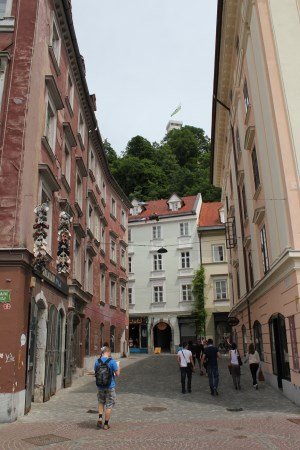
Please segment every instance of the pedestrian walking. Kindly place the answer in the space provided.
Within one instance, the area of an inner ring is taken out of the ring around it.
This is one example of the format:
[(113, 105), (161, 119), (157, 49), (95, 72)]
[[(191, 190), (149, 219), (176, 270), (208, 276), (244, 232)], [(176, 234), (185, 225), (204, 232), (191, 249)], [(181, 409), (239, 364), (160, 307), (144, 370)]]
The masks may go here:
[(206, 369), (208, 374), (209, 384), (211, 392), (211, 395), (218, 395), (219, 374), (218, 367), (218, 360), (221, 356), (219, 351), (217, 347), (213, 345), (213, 340), (208, 338), (207, 346), (204, 350), (203, 355), (201, 359), (202, 364), (206, 363)]
[(228, 366), (232, 377), (233, 383), (233, 384), (236, 390), (241, 389), (240, 381), (240, 377), (241, 373), (240, 371), (239, 354), (236, 343), (232, 343), (231, 348), (231, 350), (229, 350), (228, 357)]
[[(94, 368), (97, 388), (98, 407), (99, 419), (98, 417), (97, 427), (106, 430), (110, 429), (109, 421), (112, 413), (112, 409), (115, 405), (116, 398), (115, 385), (116, 387), (115, 376), (120, 376), (120, 369), (119, 365), (115, 360), (111, 358), (111, 348), (107, 346), (103, 348), (102, 355), (95, 362)], [(103, 413), (104, 415), (104, 425), (103, 422)]]
[(182, 394), (186, 393), (186, 377), (187, 379), (187, 389), (189, 393), (191, 393), (191, 389), (192, 373), (194, 370), (194, 363), (192, 355), (192, 353), (188, 348), (188, 344), (184, 342), (182, 346), (183, 348), (184, 349), (178, 351), (177, 355), (177, 359), (180, 369), (181, 374), (181, 378)]
[(201, 358), (203, 353), (204, 347), (202, 343), (200, 338), (198, 338), (197, 341), (195, 348), (195, 358), (198, 363), (200, 372), (200, 375), (203, 375), (204, 373), (204, 371), (202, 367)]
[(260, 364), (260, 357), (258, 352), (256, 351), (253, 343), (250, 343), (249, 346), (248, 352), (244, 361), (245, 363), (249, 361), (249, 366), (252, 377), (252, 381), (254, 389), (258, 389), (257, 374)]

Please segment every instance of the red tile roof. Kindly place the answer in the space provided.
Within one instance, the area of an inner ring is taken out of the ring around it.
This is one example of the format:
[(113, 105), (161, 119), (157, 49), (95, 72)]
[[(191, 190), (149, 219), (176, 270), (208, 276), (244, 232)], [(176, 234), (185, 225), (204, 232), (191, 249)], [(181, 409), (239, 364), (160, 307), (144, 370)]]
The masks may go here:
[(143, 208), (146, 208), (138, 215), (130, 215), (129, 218), (130, 219), (147, 217), (150, 215), (155, 213), (159, 215), (173, 215), (177, 214), (179, 215), (183, 213), (192, 212), (197, 197), (195, 194), (194, 196), (180, 197), (184, 203), (183, 207), (176, 211), (170, 210), (168, 203), (167, 204), (168, 199), (154, 200), (145, 202), (145, 205), (142, 205)]
[(219, 210), (223, 207), (223, 203), (219, 202), (213, 202), (209, 203), (202, 203), (201, 211), (200, 212), (199, 217), (198, 226), (202, 227), (213, 226), (223, 225), (220, 220)]

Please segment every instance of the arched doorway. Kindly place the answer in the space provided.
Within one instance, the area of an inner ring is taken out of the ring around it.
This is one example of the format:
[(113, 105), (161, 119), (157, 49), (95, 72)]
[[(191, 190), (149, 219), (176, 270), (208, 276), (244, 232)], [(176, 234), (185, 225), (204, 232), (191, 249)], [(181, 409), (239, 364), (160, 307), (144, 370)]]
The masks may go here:
[(290, 371), (288, 350), (286, 332), (285, 321), (284, 317), (280, 314), (275, 314), (270, 318), (269, 323), (270, 338), (271, 348), (273, 373), (277, 376), (278, 387), (283, 388), (282, 381), (284, 379), (290, 380)]
[(153, 330), (154, 344), (154, 348), (156, 347), (160, 347), (162, 352), (169, 352), (171, 351), (171, 347), (172, 335), (171, 328), (167, 323), (163, 322), (158, 322), (160, 323), (156, 324)]

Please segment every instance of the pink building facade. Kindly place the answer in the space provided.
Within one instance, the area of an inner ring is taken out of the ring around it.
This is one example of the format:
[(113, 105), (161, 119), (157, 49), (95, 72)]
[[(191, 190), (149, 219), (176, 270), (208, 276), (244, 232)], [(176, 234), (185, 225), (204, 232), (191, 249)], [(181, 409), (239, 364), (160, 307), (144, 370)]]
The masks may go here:
[(300, 68), (300, 58), (296, 43), (300, 37), (299, 13), (300, 5), (297, 0), (287, 2), (260, 0), (253, 1), (233, 0), (219, 1), (217, 19), (213, 111), (212, 116), (212, 146), (213, 150), (212, 171), (213, 183), (222, 188), (226, 219), (226, 239), (230, 274), (232, 278), (231, 305), (230, 316), (237, 319), (232, 333), (242, 353), (246, 352), (250, 342), (254, 342), (261, 356), (265, 380), (280, 390), (288, 397), (300, 405), (300, 363), (299, 359), (300, 341), (300, 201), (299, 190), (300, 136), (299, 117), (300, 91), (297, 79)]
[[(96, 98), (89, 93), (86, 81), (84, 61), (80, 54), (72, 20), (71, 2), (67, 0), (20, 0), (8, 0), (0, 5), (0, 199), (1, 234), (0, 239), (0, 422), (12, 421), (30, 410), (31, 401), (48, 401), (57, 390), (71, 385), (73, 378), (92, 368), (103, 342), (108, 341), (114, 353), (123, 354), (128, 350), (127, 273), (127, 222), (130, 203), (110, 173), (95, 115)], [(41, 204), (45, 206), (46, 214), (38, 215)]]

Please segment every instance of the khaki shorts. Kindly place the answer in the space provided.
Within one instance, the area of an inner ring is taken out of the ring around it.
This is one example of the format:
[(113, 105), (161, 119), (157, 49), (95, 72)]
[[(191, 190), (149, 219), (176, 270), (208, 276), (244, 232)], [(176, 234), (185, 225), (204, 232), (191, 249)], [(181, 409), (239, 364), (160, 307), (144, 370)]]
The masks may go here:
[(100, 403), (104, 405), (107, 409), (110, 409), (114, 407), (116, 400), (116, 392), (114, 388), (112, 389), (107, 389), (103, 388), (105, 389), (98, 389), (97, 397), (98, 399), (98, 403)]

